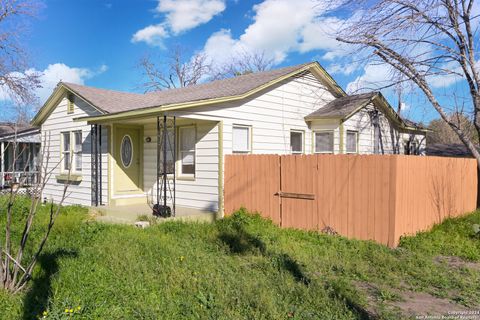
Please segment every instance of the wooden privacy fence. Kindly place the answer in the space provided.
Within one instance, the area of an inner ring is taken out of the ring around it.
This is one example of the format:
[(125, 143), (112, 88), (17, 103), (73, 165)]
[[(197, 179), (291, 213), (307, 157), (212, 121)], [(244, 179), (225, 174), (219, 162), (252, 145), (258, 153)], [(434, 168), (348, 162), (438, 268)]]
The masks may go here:
[(224, 208), (227, 215), (243, 206), (251, 211), (257, 211), (263, 216), (271, 219), (280, 226), (319, 231), (329, 227), (340, 234), (352, 238), (365, 240), (370, 239), (392, 247), (396, 246), (401, 236), (424, 230), (448, 217), (458, 216), (476, 209), (477, 199), (477, 163), (472, 159), (389, 155), (227, 155), (225, 163), (225, 171)]

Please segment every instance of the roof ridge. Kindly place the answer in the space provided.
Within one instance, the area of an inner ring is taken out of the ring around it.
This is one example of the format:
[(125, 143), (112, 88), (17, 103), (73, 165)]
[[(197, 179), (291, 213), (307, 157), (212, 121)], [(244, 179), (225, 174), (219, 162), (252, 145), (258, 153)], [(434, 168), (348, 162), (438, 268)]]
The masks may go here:
[(233, 80), (237, 81), (241, 81), (243, 79), (251, 77), (260, 76), (271, 73), (281, 73), (282, 71), (291, 69), (293, 70), (300, 69), (314, 62), (309, 62), (295, 65), (287, 66), (279, 68), (261, 71), (253, 72), (232, 77), (221, 79), (214, 80), (206, 82), (199, 83), (184, 87), (172, 88), (142, 93), (140, 93), (102, 88), (82, 84), (78, 84), (70, 82), (61, 81), (56, 85), (65, 85), (69, 87), (75, 86), (80, 87), (111, 92), (116, 93), (126, 94), (130, 94), (138, 96), (144, 96), (153, 95), (157, 94), (161, 92), (165, 92), (183, 90), (194, 90), (199, 87), (216, 83), (229, 82)]
[(243, 74), (237, 76), (214, 80), (206, 82), (199, 83), (184, 87), (172, 88), (164, 90), (153, 91), (146, 93), (147, 95), (156, 94), (163, 92), (183, 90), (195, 90), (195, 89), (203, 86), (217, 84), (223, 82), (240, 81), (243, 79), (273, 73), (281, 73), (286, 70), (292, 69), (292, 70), (297, 70), (306, 66), (313, 62), (308, 62), (310, 63), (306, 63), (295, 65), (287, 66), (279, 68), (261, 71), (254, 72)]

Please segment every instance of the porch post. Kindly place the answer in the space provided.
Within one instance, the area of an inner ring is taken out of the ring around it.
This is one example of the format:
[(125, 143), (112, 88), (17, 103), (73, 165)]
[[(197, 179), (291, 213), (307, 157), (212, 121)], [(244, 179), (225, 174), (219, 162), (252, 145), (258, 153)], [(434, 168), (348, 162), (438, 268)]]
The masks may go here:
[(157, 155), (156, 160), (157, 166), (156, 179), (156, 197), (157, 211), (160, 200), (160, 151), (160, 119), (157, 115), (157, 145), (156, 143), (157, 149)]
[(168, 177), (167, 172), (167, 124), (167, 117), (168, 116), (164, 115), (163, 120), (163, 188), (164, 208), (166, 208), (167, 204), (167, 181)]
[(102, 150), (102, 126), (98, 124), (98, 159), (99, 157), (98, 164), (98, 169), (99, 191), (99, 204), (103, 206), (103, 192), (102, 173), (103, 175), (102, 168), (103, 155)]
[(173, 150), (172, 154), (173, 172), (173, 197), (172, 201), (173, 205), (173, 211), (172, 213), (175, 218), (176, 212), (176, 156), (176, 128), (176, 116), (173, 116)]
[(4, 185), (4, 177), (5, 159), (5, 152), (4, 141), (0, 142), (0, 149), (1, 161), (0, 165), (1, 167), (0, 171), (1, 175), (0, 180), (0, 186), (3, 187)]

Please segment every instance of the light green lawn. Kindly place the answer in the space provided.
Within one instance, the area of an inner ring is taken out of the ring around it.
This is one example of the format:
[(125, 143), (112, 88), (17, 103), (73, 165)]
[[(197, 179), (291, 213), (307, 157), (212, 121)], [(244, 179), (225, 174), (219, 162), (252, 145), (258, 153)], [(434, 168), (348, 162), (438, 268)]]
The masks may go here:
[[(397, 290), (421, 291), (449, 299), (462, 306), (471, 307), (477, 303), (480, 290), (480, 270), (465, 268), (455, 269), (435, 261), (437, 256), (457, 256), (468, 261), (480, 261), (480, 240), (472, 236), (472, 223), (480, 223), (480, 211), (462, 218), (449, 220), (430, 231), (402, 241), (400, 248), (393, 250), (371, 242), (348, 240), (342, 237), (292, 230), (283, 230), (257, 216), (241, 212), (212, 224), (167, 222), (142, 230), (131, 226), (103, 224), (87, 220), (86, 210), (78, 207), (66, 207), (58, 221), (29, 288), (22, 294), (12, 296), (0, 291), (0, 319), (35, 318), (46, 310), (50, 319), (66, 318), (65, 309), (74, 309), (74, 317), (88, 319), (356, 319), (367, 318), (372, 308), (371, 300), (375, 301), (375, 312), (382, 318), (399, 318), (398, 312), (389, 303), (398, 299)], [(377, 293), (369, 298), (357, 285), (366, 283), (377, 288)], [(27, 201), (17, 204), (17, 217), (26, 214)], [(39, 224), (45, 223), (45, 211), (38, 218)], [(40, 238), (38, 227), (33, 235), (36, 242)], [(3, 213), (0, 223), (5, 224)], [(20, 232), (19, 223), (15, 231)]]

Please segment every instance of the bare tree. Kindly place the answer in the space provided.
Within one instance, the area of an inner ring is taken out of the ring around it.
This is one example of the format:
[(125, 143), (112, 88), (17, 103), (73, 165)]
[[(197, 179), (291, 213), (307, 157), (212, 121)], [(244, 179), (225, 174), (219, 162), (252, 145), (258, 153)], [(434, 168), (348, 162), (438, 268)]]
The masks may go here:
[(228, 78), (251, 73), (265, 71), (270, 69), (273, 65), (274, 60), (266, 55), (265, 52), (256, 52), (252, 53), (245, 51), (236, 56), (229, 62), (223, 65), (217, 66), (213, 72), (212, 77), (214, 80)]
[(147, 56), (140, 60), (139, 66), (148, 80), (143, 86), (146, 92), (157, 91), (174, 88), (185, 87), (196, 84), (203, 78), (207, 77), (210, 73), (210, 66), (207, 62), (206, 56), (202, 53), (198, 53), (194, 55), (189, 60), (185, 58), (185, 50), (180, 46), (175, 46), (170, 55), (166, 59), (162, 60), (157, 64), (153, 62), (151, 57)]
[(40, 5), (39, 1), (31, 0), (0, 0), (0, 92), (7, 95), (17, 104), (30, 104), (36, 100), (34, 90), (40, 87), (39, 73), (35, 72), (26, 72), (30, 67), (28, 56), (20, 43), (20, 39), (26, 26), (25, 18), (34, 16)]
[[(28, 189), (30, 197), (30, 208), (24, 223), (24, 228), (18, 243), (14, 242), (16, 238), (12, 233), (13, 218), (23, 216), (14, 212), (14, 205), (19, 196), (19, 192), (25, 184), (25, 178), (19, 180), (17, 188), (11, 187), (7, 198), (5, 210), (1, 209), (6, 213), (5, 236), (4, 240), (0, 240), (0, 286), (6, 290), (15, 293), (23, 289), (31, 278), (34, 269), (47, 241), (55, 222), (61, 211), (62, 204), (67, 196), (67, 191), (70, 184), (70, 171), (64, 184), (63, 191), (59, 202), (55, 205), (51, 202), (49, 206), (49, 216), (48, 223), (39, 244), (28, 243), (29, 236), (31, 232), (35, 217), (37, 213), (42, 200), (40, 195), (42, 194), (47, 182), (52, 176), (54, 172), (63, 159), (58, 163), (49, 169), (50, 150), (49, 151), (50, 139), (45, 136), (42, 142), (42, 146), (39, 155), (39, 163), (40, 169), (38, 174), (38, 178), (33, 185)], [(17, 151), (18, 145), (16, 138), (12, 144), (14, 156), (12, 166), (13, 175), (15, 175), (16, 163), (20, 156), (22, 151)], [(23, 177), (27, 177), (26, 166), (23, 169)], [(33, 252), (27, 257), (25, 257), (25, 252)]]
[[(448, 124), (444, 121), (440, 119), (435, 119), (429, 122), (428, 128), (433, 131), (427, 135), (427, 144), (435, 143), (454, 144), (458, 144), (462, 143), (458, 137)], [(464, 114), (460, 112), (455, 112), (448, 115), (450, 121), (456, 123), (457, 126), (462, 129), (465, 133), (475, 144), (479, 144), (479, 139), (478, 134), (472, 121)]]
[(361, 1), (348, 1), (344, 4), (355, 12), (337, 36), (337, 40), (352, 45), (359, 50), (366, 50), (374, 61), (389, 65), (404, 76), (402, 81), (410, 82), (426, 96), (431, 105), (439, 114), (442, 120), (449, 126), (472, 153), (480, 166), (480, 154), (476, 148), (474, 142), (464, 129), (448, 116), (449, 105), (440, 97), (433, 84), (436, 81), (443, 79), (465, 82), (469, 92), (463, 99), (471, 103), (475, 128), (480, 133), (480, 75), (477, 63), (478, 29), (479, 17), (474, 15), (474, 10), (478, 9), (478, 4), (473, 0), (389, 0)]

